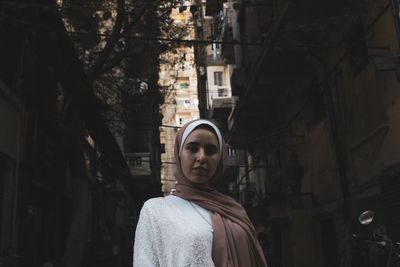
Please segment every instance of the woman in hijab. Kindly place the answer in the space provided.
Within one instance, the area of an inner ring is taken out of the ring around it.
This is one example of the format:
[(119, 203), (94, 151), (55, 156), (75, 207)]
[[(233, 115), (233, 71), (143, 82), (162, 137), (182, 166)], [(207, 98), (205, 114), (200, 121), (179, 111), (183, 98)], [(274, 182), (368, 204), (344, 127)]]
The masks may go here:
[(170, 195), (162, 198), (154, 198), (146, 201), (140, 213), (139, 221), (136, 228), (133, 267), (213, 267), (266, 267), (267, 265), (262, 249), (257, 239), (255, 230), (242, 206), (233, 199), (215, 190), (215, 186), (222, 174), (226, 163), (226, 147), (219, 130), (214, 124), (207, 120), (200, 119), (189, 122), (178, 131), (175, 143), (175, 157), (177, 169), (176, 176), (176, 185)]

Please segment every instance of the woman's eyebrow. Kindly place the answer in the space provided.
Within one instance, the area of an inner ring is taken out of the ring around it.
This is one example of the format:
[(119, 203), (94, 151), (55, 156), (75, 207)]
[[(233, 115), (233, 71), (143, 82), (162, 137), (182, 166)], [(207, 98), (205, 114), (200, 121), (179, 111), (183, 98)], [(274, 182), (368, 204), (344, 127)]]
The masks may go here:
[(213, 147), (218, 148), (218, 146), (212, 143), (208, 143), (210, 144), (206, 144), (204, 145), (209, 146)]
[(191, 141), (191, 142), (186, 143), (186, 145), (200, 145), (200, 143), (195, 141)]
[[(186, 143), (186, 145), (201, 145), (200, 142), (195, 141), (191, 141), (191, 142)], [(211, 146), (218, 147), (218, 146), (212, 143), (208, 143), (204, 145), (209, 146)]]

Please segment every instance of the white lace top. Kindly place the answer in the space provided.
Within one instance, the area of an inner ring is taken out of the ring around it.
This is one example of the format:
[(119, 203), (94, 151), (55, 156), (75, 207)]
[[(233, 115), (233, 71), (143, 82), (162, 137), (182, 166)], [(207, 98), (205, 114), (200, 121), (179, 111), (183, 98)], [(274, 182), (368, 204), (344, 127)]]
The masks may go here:
[(139, 221), (136, 229), (134, 249), (133, 266), (136, 267), (215, 267), (211, 257), (212, 245), (212, 227), (210, 215), (208, 211), (195, 204), (175, 196), (168, 196), (166, 197), (154, 198), (146, 201), (140, 213)]

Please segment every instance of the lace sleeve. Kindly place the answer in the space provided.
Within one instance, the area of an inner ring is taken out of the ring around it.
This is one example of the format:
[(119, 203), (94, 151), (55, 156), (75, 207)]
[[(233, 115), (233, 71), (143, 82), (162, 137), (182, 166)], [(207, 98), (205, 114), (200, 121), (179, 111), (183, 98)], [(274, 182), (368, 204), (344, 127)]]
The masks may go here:
[(152, 230), (152, 223), (146, 202), (140, 213), (139, 219), (135, 233), (135, 237), (133, 257), (133, 267), (158, 267), (160, 266), (158, 257), (157, 256), (156, 245), (157, 241), (155, 240), (153, 231)]

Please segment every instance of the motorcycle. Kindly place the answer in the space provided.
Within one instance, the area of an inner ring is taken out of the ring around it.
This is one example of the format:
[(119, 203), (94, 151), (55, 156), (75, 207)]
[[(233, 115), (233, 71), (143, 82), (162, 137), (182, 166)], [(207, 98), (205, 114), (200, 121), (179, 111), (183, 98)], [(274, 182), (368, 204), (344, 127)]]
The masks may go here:
[[(363, 226), (366, 233), (362, 234), (353, 234), (353, 238), (361, 244), (362, 248), (362, 253), (367, 265), (370, 266), (380, 266), (385, 267), (400, 266), (400, 242), (396, 242), (392, 240), (386, 233), (383, 227), (376, 225), (374, 219), (375, 215), (372, 210), (366, 210), (360, 214), (358, 218), (358, 222)], [(362, 265), (366, 266), (365, 263)]]

